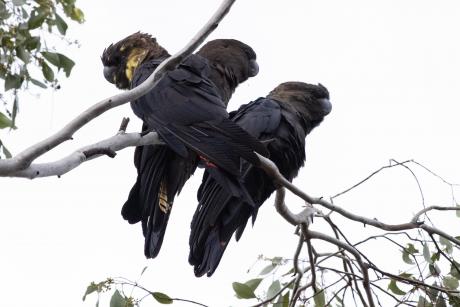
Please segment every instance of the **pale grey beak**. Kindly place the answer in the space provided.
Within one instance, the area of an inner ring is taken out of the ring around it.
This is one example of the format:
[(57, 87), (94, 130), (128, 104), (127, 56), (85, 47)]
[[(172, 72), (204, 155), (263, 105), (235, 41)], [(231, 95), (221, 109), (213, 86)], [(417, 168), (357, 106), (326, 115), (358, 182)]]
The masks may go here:
[(250, 60), (249, 75), (249, 77), (253, 77), (257, 75), (259, 71), (259, 67), (257, 62), (255, 61), (257, 60)]
[(111, 83), (114, 83), (114, 79), (113, 76), (116, 69), (116, 66), (104, 66), (103, 73), (106, 80)]

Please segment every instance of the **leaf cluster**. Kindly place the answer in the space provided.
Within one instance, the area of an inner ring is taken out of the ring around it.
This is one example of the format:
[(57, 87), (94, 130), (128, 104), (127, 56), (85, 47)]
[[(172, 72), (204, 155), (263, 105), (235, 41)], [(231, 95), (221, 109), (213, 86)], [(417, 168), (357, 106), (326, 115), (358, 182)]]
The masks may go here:
[[(61, 53), (49, 48), (49, 41), (54, 35), (64, 40), (68, 27), (67, 21), (72, 20), (80, 23), (84, 22), (84, 14), (75, 4), (76, 0), (36, 0), (32, 1), (20, 0), (0, 0), (0, 88), (3, 84), (5, 94), (0, 95), (0, 99), (3, 101), (3, 110), (0, 110), (0, 129), (14, 128), (16, 117), (18, 113), (18, 91), (28, 89), (30, 84), (40, 88), (54, 87), (59, 89), (58, 80), (56, 75), (61, 69), (68, 78), (75, 64), (73, 60)], [(0, 140), (0, 156), (10, 157), (9, 153)]]

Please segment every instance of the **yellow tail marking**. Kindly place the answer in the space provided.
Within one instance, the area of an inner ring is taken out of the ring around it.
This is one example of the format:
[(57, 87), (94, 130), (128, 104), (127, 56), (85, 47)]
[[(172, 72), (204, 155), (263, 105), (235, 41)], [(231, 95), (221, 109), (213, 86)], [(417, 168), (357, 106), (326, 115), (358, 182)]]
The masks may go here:
[(162, 181), (160, 185), (160, 190), (158, 195), (159, 197), (159, 203), (160, 209), (163, 213), (167, 214), (169, 210), (170, 211), (172, 205), (169, 201), (168, 203), (167, 190), (166, 185), (164, 181)]

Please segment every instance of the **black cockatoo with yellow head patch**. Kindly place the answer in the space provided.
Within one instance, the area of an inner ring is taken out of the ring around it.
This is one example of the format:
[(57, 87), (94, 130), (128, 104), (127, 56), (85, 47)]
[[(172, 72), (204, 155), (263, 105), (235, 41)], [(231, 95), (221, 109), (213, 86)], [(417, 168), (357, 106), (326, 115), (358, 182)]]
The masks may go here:
[[(122, 216), (132, 224), (141, 221), (145, 240), (144, 254), (149, 258), (156, 257), (161, 247), (174, 199), (199, 163), (211, 167), (220, 169), (226, 175), (237, 181), (242, 175), (240, 168), (242, 161), (257, 165), (259, 161), (254, 151), (266, 155), (266, 148), (260, 142), (229, 119), (226, 107), (231, 96), (237, 86), (258, 73), (258, 69), (255, 52), (247, 45), (237, 40), (229, 39), (219, 39), (207, 43), (195, 54), (188, 57), (174, 70), (166, 73), (154, 88), (145, 95), (131, 102), (134, 113), (143, 120), (143, 131), (156, 131), (167, 145), (150, 145), (136, 148), (134, 160), (137, 171), (137, 179), (122, 209)], [(136, 33), (105, 49), (102, 58), (105, 79), (123, 89), (135, 87), (145, 81), (168, 54), (150, 35)]]

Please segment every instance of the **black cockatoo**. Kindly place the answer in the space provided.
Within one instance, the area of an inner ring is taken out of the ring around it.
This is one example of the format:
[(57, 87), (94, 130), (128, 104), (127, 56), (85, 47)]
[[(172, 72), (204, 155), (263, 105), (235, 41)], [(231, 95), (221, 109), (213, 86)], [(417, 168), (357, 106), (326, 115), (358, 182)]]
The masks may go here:
[[(305, 157), (305, 138), (323, 119), (331, 110), (328, 90), (322, 85), (313, 85), (300, 82), (287, 82), (279, 85), (265, 98), (260, 98), (243, 106), (230, 114), (232, 120), (259, 140), (267, 143), (270, 158), (277, 166), (284, 177), (290, 181), (297, 176), (299, 169), (304, 165)], [(236, 233), (236, 240), (239, 240), (251, 215), (254, 223), (259, 208), (275, 190), (272, 179), (265, 174), (263, 170), (245, 163), (243, 167), (244, 175), (244, 186), (252, 199), (252, 203), (246, 201), (238, 185), (222, 176), (219, 169), (206, 169), (198, 194), (199, 203), (191, 224), (189, 263), (194, 266), (195, 276), (201, 276), (205, 274), (210, 276), (214, 273), (233, 234)]]
[[(249, 134), (229, 119), (226, 106), (237, 85), (258, 74), (258, 69), (255, 52), (247, 45), (239, 41), (230, 39), (219, 39), (207, 43), (195, 54), (190, 56), (174, 70), (166, 73), (157, 86), (145, 95), (131, 103), (134, 113), (143, 120), (143, 131), (155, 130), (168, 146), (153, 145), (136, 148), (134, 160), (138, 173), (137, 179), (122, 209), (122, 216), (132, 224), (141, 221), (145, 240), (144, 254), (149, 258), (156, 257), (161, 247), (174, 199), (196, 168), (199, 162), (223, 170), (227, 176), (241, 177), (240, 168), (241, 158), (256, 165), (259, 161), (254, 151), (267, 155), (265, 147)], [(103, 52), (104, 75), (108, 81), (114, 83), (120, 88), (135, 87), (143, 82), (169, 54), (148, 34), (136, 33), (109, 47)]]

